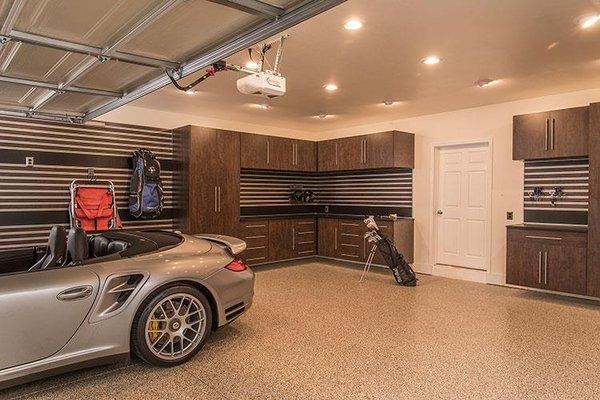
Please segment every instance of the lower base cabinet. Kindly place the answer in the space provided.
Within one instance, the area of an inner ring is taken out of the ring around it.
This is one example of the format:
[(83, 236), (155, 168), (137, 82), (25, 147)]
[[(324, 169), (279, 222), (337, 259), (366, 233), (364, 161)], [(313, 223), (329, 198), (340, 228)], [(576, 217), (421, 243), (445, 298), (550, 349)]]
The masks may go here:
[(286, 219), (254, 220), (241, 222), (240, 236), (247, 244), (247, 248), (242, 254), (242, 258), (250, 265), (313, 256), (317, 254), (317, 235), (315, 218), (288, 218)]
[[(365, 237), (367, 229), (362, 219), (319, 218), (318, 222), (319, 242), (319, 256), (341, 259), (358, 262), (365, 262), (373, 246)], [(394, 221), (377, 221), (379, 228), (382, 233), (392, 239), (398, 250), (409, 263), (413, 262), (413, 250), (414, 244), (413, 240), (414, 224), (413, 219), (401, 219)], [(386, 261), (376, 252), (373, 263), (384, 265)]]
[(508, 284), (582, 295), (586, 295), (587, 287), (587, 234), (583, 232), (560, 232), (548, 230), (536, 230), (512, 228), (509, 227), (507, 233), (507, 272), (506, 279)]

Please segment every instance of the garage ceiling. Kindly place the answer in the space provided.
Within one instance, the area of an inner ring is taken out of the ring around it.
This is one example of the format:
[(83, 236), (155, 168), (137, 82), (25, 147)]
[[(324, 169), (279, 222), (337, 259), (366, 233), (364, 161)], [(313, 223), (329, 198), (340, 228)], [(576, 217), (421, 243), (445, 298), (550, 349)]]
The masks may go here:
[(164, 86), (169, 83), (165, 70), (177, 71), (185, 76), (306, 20), (344, 1), (338, 0), (174, 0), (0, 0), (0, 113), (33, 117), (82, 121), (91, 119)]
[[(253, 107), (264, 100), (236, 92), (235, 81), (241, 76), (230, 71), (200, 84), (194, 97), (167, 87), (135, 102), (134, 106), (192, 114), (202, 117), (238, 121), (314, 132), (472, 107), (577, 90), (600, 87), (600, 24), (586, 30), (580, 28), (581, 17), (600, 14), (600, 3), (595, 0), (448, 0), (426, 1), (398, 0), (350, 0), (289, 30), (281, 71), (288, 81), (288, 91), (285, 96), (270, 101), (271, 109)], [(347, 31), (342, 25), (350, 18), (362, 20), (363, 29)], [(423, 65), (420, 60), (431, 53), (444, 58), (439, 65)], [(473, 83), (482, 78), (498, 79), (497, 83), (482, 89)], [(334, 81), (340, 88), (334, 93), (324, 92), (323, 84)], [(244, 64), (248, 55), (243, 52), (227, 60)], [(332, 116), (324, 119), (314, 118), (321, 112)], [(383, 106), (385, 100), (397, 101), (393, 106)]]

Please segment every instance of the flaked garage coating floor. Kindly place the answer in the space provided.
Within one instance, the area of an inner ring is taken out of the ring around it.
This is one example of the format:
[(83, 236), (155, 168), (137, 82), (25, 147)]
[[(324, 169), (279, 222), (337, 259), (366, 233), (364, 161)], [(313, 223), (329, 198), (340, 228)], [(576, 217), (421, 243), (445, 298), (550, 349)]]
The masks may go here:
[(417, 288), (398, 287), (386, 272), (372, 273), (364, 284), (358, 284), (360, 270), (332, 264), (312, 262), (286, 267), (257, 269), (256, 296), (253, 308), (233, 324), (214, 333), (202, 352), (188, 364), (170, 369), (153, 368), (134, 360), (131, 364), (92, 369), (45, 380), (0, 392), (0, 398), (53, 399), (450, 399), (600, 399), (600, 307), (599, 303), (423, 275)]

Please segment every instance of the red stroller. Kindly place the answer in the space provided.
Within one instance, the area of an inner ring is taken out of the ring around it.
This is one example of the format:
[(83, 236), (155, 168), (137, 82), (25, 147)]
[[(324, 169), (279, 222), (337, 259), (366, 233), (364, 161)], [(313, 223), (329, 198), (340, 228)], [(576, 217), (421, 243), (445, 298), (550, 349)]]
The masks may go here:
[(114, 185), (111, 181), (81, 180), (73, 180), (70, 185), (71, 199), (69, 211), (70, 211), (70, 223), (71, 227), (81, 227), (87, 232), (95, 232), (121, 228), (122, 225), (118, 215)]

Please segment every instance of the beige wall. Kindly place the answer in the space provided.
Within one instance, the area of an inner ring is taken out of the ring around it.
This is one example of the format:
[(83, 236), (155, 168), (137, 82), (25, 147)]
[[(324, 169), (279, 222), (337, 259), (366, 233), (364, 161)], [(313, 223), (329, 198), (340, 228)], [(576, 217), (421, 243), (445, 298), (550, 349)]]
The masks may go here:
[(505, 225), (509, 223), (506, 219), (506, 211), (515, 211), (515, 222), (523, 222), (523, 162), (512, 161), (512, 116), (521, 114), (586, 105), (600, 100), (600, 90), (588, 90), (487, 106), (357, 127), (323, 133), (321, 138), (325, 139), (369, 133), (394, 129), (416, 133), (416, 163), (414, 173), (414, 187), (413, 202), (415, 222), (415, 268), (422, 271), (431, 271), (433, 250), (430, 236), (433, 213), (431, 206), (432, 148), (434, 144), (454, 141), (491, 138), (493, 142), (492, 199), (492, 215), (491, 270), (485, 280), (492, 283), (504, 283), (505, 269), (506, 236)]

